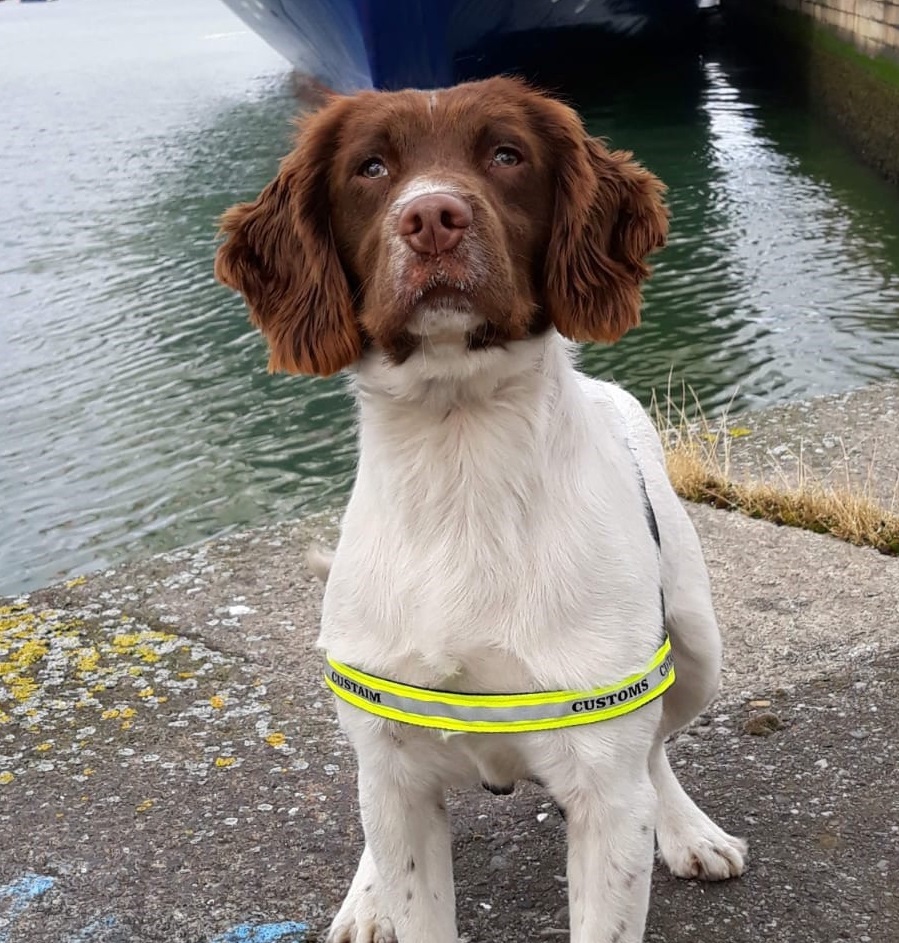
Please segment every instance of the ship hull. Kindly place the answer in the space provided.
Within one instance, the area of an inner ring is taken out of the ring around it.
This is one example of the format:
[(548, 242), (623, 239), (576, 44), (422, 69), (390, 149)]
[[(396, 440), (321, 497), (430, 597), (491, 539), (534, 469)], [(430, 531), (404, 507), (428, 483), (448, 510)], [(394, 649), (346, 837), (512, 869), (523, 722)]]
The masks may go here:
[[(346, 92), (370, 87), (390, 89), (443, 87), (465, 78), (490, 72), (492, 60), (505, 48), (514, 48), (531, 57), (542, 48), (547, 56), (560, 54), (560, 39), (589, 33), (609, 37), (634, 38), (654, 35), (671, 38), (692, 24), (697, 10), (696, 0), (223, 0), (247, 24), (303, 74), (331, 88)], [(515, 68), (515, 62), (502, 61), (502, 68)]]

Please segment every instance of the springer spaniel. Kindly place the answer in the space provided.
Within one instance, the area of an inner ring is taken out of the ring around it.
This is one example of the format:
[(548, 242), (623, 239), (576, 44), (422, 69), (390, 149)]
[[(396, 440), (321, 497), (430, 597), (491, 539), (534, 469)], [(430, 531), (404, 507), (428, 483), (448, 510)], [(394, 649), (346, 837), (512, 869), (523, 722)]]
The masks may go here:
[(456, 943), (455, 901), (445, 787), (479, 782), (506, 792), (521, 777), (542, 782), (567, 816), (571, 940), (577, 943), (637, 943), (644, 936), (655, 835), (662, 860), (679, 877), (718, 880), (742, 874), (747, 846), (707, 818), (682, 789), (666, 757), (665, 738), (695, 717), (716, 694), (721, 645), (698, 537), (667, 480), (660, 442), (639, 403), (617, 387), (582, 376), (574, 366), (574, 341), (614, 341), (638, 323), (647, 254), (665, 243), (668, 225), (661, 182), (624, 153), (588, 136), (575, 111), (513, 79), (497, 78), (434, 92), (363, 93), (333, 99), (304, 122), (297, 145), (257, 200), (227, 210), (215, 266), (218, 280), (242, 293), (270, 348), (270, 369), (325, 376), (346, 369), (358, 403), (360, 450), (357, 478), (326, 580), (320, 643), (331, 658), (377, 677), (433, 691), (487, 694), (589, 691), (633, 679), (670, 636), (677, 681), (665, 694), (630, 712), (599, 723), (503, 733), (453, 733), (390, 720), (340, 699), (337, 713), (358, 757), (360, 806), (366, 842), (357, 873), (327, 938), (334, 943)]

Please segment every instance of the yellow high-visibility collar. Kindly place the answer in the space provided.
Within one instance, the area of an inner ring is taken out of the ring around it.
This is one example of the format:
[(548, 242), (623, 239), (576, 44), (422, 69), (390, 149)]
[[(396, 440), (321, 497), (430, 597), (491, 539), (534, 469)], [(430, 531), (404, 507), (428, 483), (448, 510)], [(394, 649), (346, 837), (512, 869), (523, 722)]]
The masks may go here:
[(324, 680), (335, 695), (355, 707), (383, 718), (406, 724), (447, 731), (473, 733), (509, 733), (547, 730), (600, 722), (632, 712), (657, 698), (675, 682), (675, 674), (668, 635), (645, 669), (615, 685), (583, 691), (559, 691), (521, 694), (468, 694), (427, 689), (383, 679), (351, 667), (328, 657)]

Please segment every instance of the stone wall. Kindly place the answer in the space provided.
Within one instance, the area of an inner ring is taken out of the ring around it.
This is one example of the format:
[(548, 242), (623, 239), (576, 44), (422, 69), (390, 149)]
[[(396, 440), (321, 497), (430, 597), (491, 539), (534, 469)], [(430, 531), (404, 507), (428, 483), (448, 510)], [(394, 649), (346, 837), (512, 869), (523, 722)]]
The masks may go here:
[(899, 0), (778, 0), (780, 6), (796, 11), (832, 28), (844, 38), (849, 40), (861, 51), (871, 55), (884, 55), (899, 59)]
[(899, 0), (727, 0), (724, 10), (737, 38), (751, 42), (756, 53), (766, 58), (773, 69), (780, 71), (794, 88), (804, 90), (809, 104), (845, 136), (859, 157), (890, 180), (899, 184)]

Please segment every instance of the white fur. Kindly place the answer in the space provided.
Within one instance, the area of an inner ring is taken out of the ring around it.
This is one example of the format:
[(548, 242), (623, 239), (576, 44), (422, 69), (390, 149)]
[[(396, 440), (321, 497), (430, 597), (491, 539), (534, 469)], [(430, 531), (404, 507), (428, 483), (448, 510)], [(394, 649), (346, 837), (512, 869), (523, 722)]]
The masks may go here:
[(314, 576), (322, 582), (326, 582), (333, 562), (333, 553), (329, 552), (318, 546), (311, 546), (306, 554), (306, 563)]
[[(576, 372), (571, 346), (552, 331), (536, 338), (469, 353), (458, 336), (423, 346), (400, 366), (369, 352), (353, 378), (360, 414), (360, 466), (325, 589), (320, 645), (334, 657), (371, 673), (413, 684), (469, 692), (513, 692), (594, 687), (614, 683), (643, 667), (661, 643), (661, 583), (679, 681), (663, 698), (615, 721), (545, 733), (449, 736), (380, 720), (339, 701), (339, 718), (358, 755), (361, 812), (367, 843), (360, 870), (328, 936), (331, 943), (456, 943), (456, 931), (449, 827), (443, 802), (444, 787), (484, 782), (504, 787), (525, 776), (540, 779), (567, 813), (572, 943), (637, 943), (644, 937), (655, 829), (661, 855), (676, 874), (716, 879), (737, 875), (744, 869), (745, 844), (714, 825), (682, 791), (665, 756), (663, 739), (704, 709), (717, 688), (720, 643), (698, 538), (667, 480), (660, 444), (641, 406), (624, 391)], [(636, 466), (638, 460), (663, 541), (660, 557), (648, 526)]]
[(398, 214), (404, 206), (418, 197), (438, 193), (460, 193), (459, 187), (447, 179), (434, 177), (429, 175), (419, 175), (411, 180), (400, 192), (391, 205), (391, 213)]

